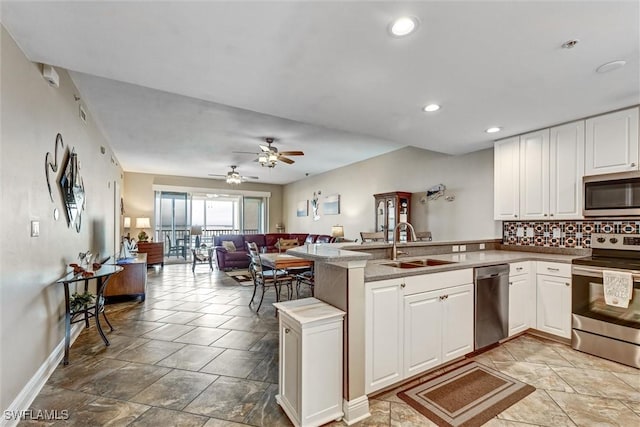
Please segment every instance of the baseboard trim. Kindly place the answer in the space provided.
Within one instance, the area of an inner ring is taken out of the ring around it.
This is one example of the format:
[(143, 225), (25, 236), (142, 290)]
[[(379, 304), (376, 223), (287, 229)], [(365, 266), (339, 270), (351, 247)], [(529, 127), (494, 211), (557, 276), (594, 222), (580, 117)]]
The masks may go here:
[[(28, 382), (23, 388), (10, 405), (3, 413), (2, 419), (0, 422), (1, 427), (14, 427), (18, 425), (20, 418), (9, 416), (12, 414), (19, 414), (28, 409), (42, 389), (46, 382), (63, 359), (64, 355), (65, 342), (64, 337), (62, 339)], [(71, 344), (73, 344), (83, 329), (84, 323), (73, 325), (71, 329)], [(6, 420), (8, 414), (10, 419)]]
[(347, 425), (351, 425), (368, 417), (371, 415), (369, 411), (369, 403), (367, 395), (365, 395), (349, 401), (343, 399), (343, 409), (344, 415), (343, 420)]

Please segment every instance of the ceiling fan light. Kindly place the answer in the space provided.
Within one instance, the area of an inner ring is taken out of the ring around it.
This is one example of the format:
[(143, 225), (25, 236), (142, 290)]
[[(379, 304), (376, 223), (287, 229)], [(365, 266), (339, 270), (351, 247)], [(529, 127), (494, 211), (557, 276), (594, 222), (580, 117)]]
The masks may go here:
[(275, 163), (277, 161), (278, 157), (275, 153), (269, 153), (268, 157), (268, 161), (271, 163)]

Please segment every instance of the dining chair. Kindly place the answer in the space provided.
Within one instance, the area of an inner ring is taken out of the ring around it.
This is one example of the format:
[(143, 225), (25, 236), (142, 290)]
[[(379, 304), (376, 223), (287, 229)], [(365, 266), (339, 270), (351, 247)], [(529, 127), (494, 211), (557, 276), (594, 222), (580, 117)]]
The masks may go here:
[[(248, 241), (247, 246), (249, 250), (250, 263), (249, 270), (254, 283), (254, 290), (249, 305), (250, 308), (254, 302), (258, 286), (263, 290), (257, 307), (256, 312), (260, 310), (264, 297), (266, 289), (272, 287), (276, 290), (276, 302), (280, 302), (280, 296), (282, 285), (287, 285), (287, 296), (290, 300), (293, 294), (292, 287), (293, 278), (283, 270), (264, 270), (261, 259), (256, 244)], [(251, 245), (256, 247), (251, 247)]]
[(169, 257), (174, 253), (177, 257), (181, 256), (186, 259), (186, 249), (184, 245), (173, 245), (172, 242), (171, 238), (167, 233), (166, 237), (168, 250), (166, 256)]
[(360, 232), (362, 242), (364, 242), (385, 241), (385, 233), (381, 231), (379, 232)]
[(314, 271), (313, 266), (311, 269), (295, 275), (296, 285), (296, 299), (300, 298), (299, 297), (300, 291), (300, 285), (304, 284), (309, 286), (311, 291), (311, 296), (314, 297), (314, 288), (315, 284), (314, 277)]

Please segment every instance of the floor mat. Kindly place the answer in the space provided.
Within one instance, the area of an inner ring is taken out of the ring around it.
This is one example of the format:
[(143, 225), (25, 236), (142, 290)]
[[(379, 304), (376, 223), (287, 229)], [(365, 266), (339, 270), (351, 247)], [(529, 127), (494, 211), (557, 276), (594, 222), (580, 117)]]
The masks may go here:
[(535, 390), (533, 386), (521, 382), (476, 362), (472, 362), (397, 394), (399, 397), (425, 416), (441, 426), (480, 426), (494, 417)]

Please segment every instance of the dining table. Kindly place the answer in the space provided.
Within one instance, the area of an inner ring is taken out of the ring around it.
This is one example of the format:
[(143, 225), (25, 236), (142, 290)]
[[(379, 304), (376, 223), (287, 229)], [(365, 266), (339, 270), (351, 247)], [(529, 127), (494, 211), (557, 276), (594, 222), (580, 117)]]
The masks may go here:
[(286, 270), (293, 269), (308, 268), (313, 266), (313, 261), (287, 254), (279, 253), (264, 253), (259, 255), (264, 266), (277, 270)]
[[(298, 272), (307, 271), (313, 268), (313, 261), (291, 255), (280, 253), (262, 253), (260, 256), (263, 267), (270, 268), (274, 270), (274, 279), (276, 287), (279, 289), (278, 282), (281, 279), (294, 280), (290, 277), (296, 274), (296, 269)], [(288, 297), (290, 300), (293, 295), (293, 289), (289, 288)]]

